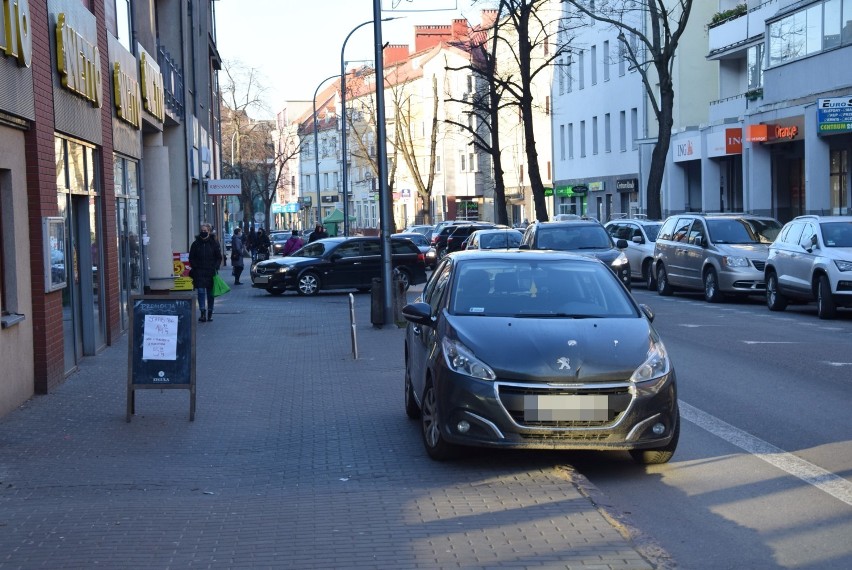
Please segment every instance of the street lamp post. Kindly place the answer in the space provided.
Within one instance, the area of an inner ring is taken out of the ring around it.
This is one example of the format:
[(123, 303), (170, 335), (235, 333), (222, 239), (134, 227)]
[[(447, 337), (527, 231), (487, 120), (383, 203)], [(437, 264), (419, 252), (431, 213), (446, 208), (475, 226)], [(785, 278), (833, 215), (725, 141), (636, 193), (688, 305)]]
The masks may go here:
[[(348, 41), (355, 31), (374, 22), (374, 20), (370, 20), (362, 23), (353, 28), (346, 37), (342, 45), (340, 58), (341, 62), (340, 70), (341, 86), (341, 140), (343, 203), (343, 235), (347, 237), (349, 229), (348, 202), (348, 174), (347, 151), (346, 114), (346, 72), (344, 56), (345, 48)], [(396, 17), (381, 18), (381, 21), (389, 21), (397, 18)]]
[(319, 176), (319, 165), (318, 142), (318, 126), (316, 100), (320, 87), (326, 82), (339, 76), (333, 75), (322, 80), (318, 85), (315, 91), (313, 101), (314, 142), (315, 164), (316, 183), (315, 183), (317, 203), (316, 204), (317, 211), (316, 220), (316, 224), (321, 223), (320, 217), (321, 215), (321, 200)]

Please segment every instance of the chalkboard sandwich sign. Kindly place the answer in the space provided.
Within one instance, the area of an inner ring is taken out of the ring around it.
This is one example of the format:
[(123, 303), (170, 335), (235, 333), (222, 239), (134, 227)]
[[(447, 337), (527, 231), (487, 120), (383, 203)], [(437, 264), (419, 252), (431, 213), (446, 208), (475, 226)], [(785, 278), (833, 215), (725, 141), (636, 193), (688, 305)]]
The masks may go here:
[(194, 421), (196, 386), (195, 361), (195, 297), (191, 294), (175, 294), (171, 295), (140, 295), (131, 297), (130, 326), (128, 358), (128, 383), (126, 420), (130, 423), (131, 415), (135, 413), (135, 391), (141, 389), (188, 389), (190, 393), (190, 420)]

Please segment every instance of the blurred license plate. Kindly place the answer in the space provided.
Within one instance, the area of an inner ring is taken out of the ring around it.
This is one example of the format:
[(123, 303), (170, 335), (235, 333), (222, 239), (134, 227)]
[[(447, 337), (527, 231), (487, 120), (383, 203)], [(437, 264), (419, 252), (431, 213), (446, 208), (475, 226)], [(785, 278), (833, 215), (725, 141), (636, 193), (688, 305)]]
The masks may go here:
[(608, 421), (610, 416), (609, 398), (605, 395), (525, 395), (524, 400), (524, 420), (533, 422), (554, 421)]
[(269, 281), (270, 277), (268, 276), (258, 276), (254, 278), (254, 283), (259, 284), (267, 284)]

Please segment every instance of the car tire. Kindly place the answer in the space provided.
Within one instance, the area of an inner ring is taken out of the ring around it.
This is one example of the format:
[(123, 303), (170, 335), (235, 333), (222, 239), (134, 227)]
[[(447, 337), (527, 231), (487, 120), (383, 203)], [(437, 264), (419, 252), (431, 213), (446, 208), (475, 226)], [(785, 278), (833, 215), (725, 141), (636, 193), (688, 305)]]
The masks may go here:
[(411, 285), (411, 276), (406, 269), (398, 268), (394, 268), (394, 276), (402, 283), (403, 287), (403, 291), (408, 291)]
[(420, 408), (417, 404), (412, 383), (410, 378), (409, 365), (408, 360), (406, 357), (405, 376), (405, 386), (404, 399), (406, 415), (411, 419), (416, 419), (420, 418), (421, 412)]
[(718, 278), (716, 271), (711, 267), (705, 271), (703, 280), (705, 300), (710, 303), (720, 303), (724, 298), (724, 296), (719, 289)]
[(652, 259), (647, 259), (643, 262), (641, 270), (642, 280), (646, 285), (648, 290), (653, 291), (656, 287), (656, 280), (653, 274), (653, 264)]
[(773, 271), (767, 275), (766, 282), (766, 298), (767, 306), (770, 311), (781, 311), (785, 310), (788, 304), (788, 299), (779, 291), (778, 284), (778, 278), (775, 272)]
[(448, 253), (446, 248), (442, 248), (438, 250), (437, 251), (436, 256), (439, 261), (445, 258)]
[(297, 284), (297, 290), (300, 295), (305, 296), (312, 296), (317, 295), (320, 289), (320, 281), (317, 274), (309, 271), (298, 277)]
[(458, 454), (458, 447), (445, 441), (440, 431), (440, 412), (438, 406), (436, 391), (433, 384), (429, 381), (424, 392), (421, 408), (421, 431), (425, 448), (430, 458), (437, 461), (442, 461), (455, 458)]
[(674, 291), (668, 280), (666, 271), (664, 266), (660, 265), (657, 269), (657, 288), (656, 286), (657, 291), (660, 296), (671, 296)]
[(830, 281), (826, 275), (820, 275), (817, 288), (817, 309), (818, 317), (825, 320), (834, 319), (837, 313), (837, 308), (832, 295)]
[(267, 289), (267, 291), (270, 295), (275, 296), (279, 296), (283, 295), (285, 291), (283, 289), (279, 289), (275, 288), (277, 289)]
[(673, 456), (677, 447), (679, 438), (680, 422), (679, 413), (676, 417), (676, 422), (672, 438), (668, 444), (662, 447), (658, 448), (639, 449), (631, 450), (629, 452), (634, 461), (643, 465), (654, 465), (667, 463)]

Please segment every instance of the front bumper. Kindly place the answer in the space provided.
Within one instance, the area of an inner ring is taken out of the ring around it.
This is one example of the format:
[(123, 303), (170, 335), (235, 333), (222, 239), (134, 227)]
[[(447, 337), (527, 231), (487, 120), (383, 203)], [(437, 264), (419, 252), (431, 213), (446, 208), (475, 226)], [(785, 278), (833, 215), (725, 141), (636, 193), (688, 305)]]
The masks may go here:
[(725, 293), (734, 293), (757, 294), (764, 293), (766, 289), (763, 267), (766, 263), (762, 263), (759, 269), (751, 265), (748, 267), (743, 267), (723, 268), (718, 271), (718, 282), (719, 290)]
[[(678, 416), (675, 374), (673, 370), (668, 374), (651, 382), (636, 384), (626, 381), (620, 382), (561, 384), (501, 381), (487, 382), (445, 371), (445, 375), (435, 383), (442, 419), (440, 427), (442, 435), (448, 442), (461, 445), (511, 448), (552, 449), (628, 450), (666, 446), (671, 440)], [(661, 435), (654, 435), (651, 427), (661, 423), (665, 428)], [(466, 431), (459, 427), (464, 421), (470, 426)]]

